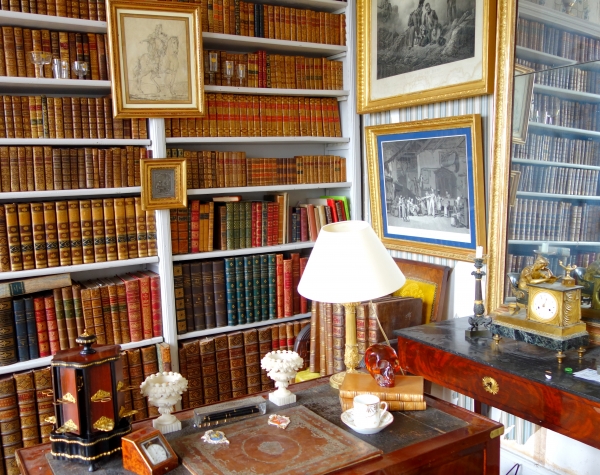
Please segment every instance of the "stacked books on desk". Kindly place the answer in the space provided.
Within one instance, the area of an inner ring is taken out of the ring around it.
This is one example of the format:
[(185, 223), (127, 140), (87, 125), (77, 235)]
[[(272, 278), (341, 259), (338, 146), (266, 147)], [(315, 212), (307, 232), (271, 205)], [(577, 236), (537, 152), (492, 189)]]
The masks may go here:
[(340, 389), (340, 401), (343, 412), (353, 408), (353, 400), (355, 396), (366, 394), (371, 394), (377, 396), (382, 401), (387, 402), (389, 411), (425, 410), (426, 404), (423, 394), (423, 386), (424, 382), (423, 377), (417, 376), (395, 376), (395, 386), (392, 388), (381, 387), (370, 374), (364, 373), (347, 373)]

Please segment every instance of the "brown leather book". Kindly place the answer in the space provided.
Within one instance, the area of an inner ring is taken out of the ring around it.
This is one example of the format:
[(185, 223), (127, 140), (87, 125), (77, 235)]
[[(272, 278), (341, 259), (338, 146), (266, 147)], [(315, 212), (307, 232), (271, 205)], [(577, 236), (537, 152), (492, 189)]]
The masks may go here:
[(18, 73), (16, 61), (15, 40), (14, 31), (14, 27), (10, 26), (2, 26), (3, 45), (4, 51), (4, 56), (6, 68), (6, 76), (13, 77), (17, 77)]
[(56, 162), (54, 166), (55, 188), (64, 190), (71, 189), (71, 182), (70, 178), (71, 174), (70, 169), (70, 160), (69, 153), (68, 149), (59, 149), (60, 159), (60, 167)]
[(212, 262), (212, 270), (214, 294), (215, 320), (216, 327), (222, 327), (227, 326), (227, 305), (226, 296), (225, 273), (225, 264), (223, 260), (219, 259)]
[(4, 454), (3, 467), (4, 473), (14, 475), (18, 475), (20, 471), (15, 458), (15, 451), (23, 446), (19, 415), (18, 398), (13, 377), (10, 375), (0, 379), (0, 405), (2, 408), (2, 419), (0, 422), (0, 435), (2, 443), (2, 450)]
[[(52, 289), (52, 295), (54, 308), (54, 312), (56, 320), (58, 335), (58, 341), (60, 350), (69, 349), (69, 343), (66, 323), (61, 288), (57, 289)], [(48, 313), (48, 307), (47, 310)]]
[(39, 428), (36, 404), (36, 394), (32, 370), (28, 372), (14, 374), (15, 383), (17, 395), (20, 422), (23, 447), (30, 447), (39, 444)]
[(129, 365), (130, 385), (136, 389), (132, 389), (132, 401), (133, 409), (140, 411), (134, 415), (134, 420), (138, 420), (145, 419), (148, 415), (147, 406), (146, 401), (139, 388), (144, 379), (143, 367), (142, 362), (140, 349), (138, 347), (137, 349), (126, 350)]
[(110, 305), (110, 297), (107, 285), (100, 279), (95, 281), (95, 284), (100, 292), (100, 300), (102, 308), (102, 317), (104, 325), (106, 344), (111, 345), (115, 344), (115, 326), (119, 332), (119, 322), (113, 322)]
[(87, 109), (89, 126), (89, 130), (88, 130), (90, 138), (100, 138), (98, 134), (98, 116), (96, 106), (96, 100), (93, 98), (87, 98), (86, 103), (87, 101)]
[(114, 125), (112, 115), (112, 109), (110, 99), (110, 97), (102, 97), (102, 104), (103, 112), (105, 127), (106, 138), (119, 138), (115, 134), (114, 129)]
[(88, 102), (87, 98), (82, 98), (80, 106), (81, 123), (82, 133), (83, 138), (91, 138), (90, 133), (90, 124), (89, 109)]
[(187, 333), (187, 324), (185, 306), (183, 272), (183, 267), (181, 263), (174, 263), (173, 268), (173, 278), (174, 288), (175, 306), (176, 316), (177, 334), (183, 334)]
[[(5, 58), (4, 54), (0, 54), (0, 76), (6, 76), (6, 65)], [(3, 36), (4, 35), (0, 34), (0, 49), (4, 50), (4, 45)]]
[(148, 256), (155, 256), (158, 254), (157, 245), (157, 233), (155, 213), (153, 210), (146, 210), (146, 222), (147, 232), (146, 236), (147, 238)]
[(48, 267), (46, 241), (46, 234), (44, 222), (44, 210), (43, 203), (35, 202), (37, 203), (31, 203), (31, 216), (34, 254), (35, 268), (44, 268)]
[(180, 356), (180, 366), (183, 359), (187, 373), (188, 385), (188, 407), (193, 408), (202, 405), (204, 401), (201, 364), (200, 355), (200, 348), (198, 340), (184, 342), (181, 347), (184, 355), (182, 359)]
[(92, 221), (94, 245), (94, 254), (95, 262), (106, 262), (106, 245), (105, 240), (104, 217), (103, 209), (104, 209), (103, 199), (91, 199), (92, 215)]
[(84, 321), (84, 325), (87, 332), (91, 334), (96, 334), (95, 326), (93, 316), (92, 304), (91, 289), (85, 288), (85, 284), (82, 284), (80, 291), (82, 310), (83, 317)]
[[(158, 361), (159, 368), (158, 371), (161, 372), (172, 372), (172, 363), (170, 350), (170, 346), (167, 342), (164, 342), (156, 344)], [(189, 383), (188, 385), (188, 391), (189, 389)]]
[[(9, 111), (9, 113), (12, 117), (14, 133), (14, 138), (23, 138), (23, 122), (21, 102), (21, 98), (18, 96), (11, 96), (11, 108)], [(22, 190), (26, 192), (26, 189)]]
[(351, 378), (345, 379), (340, 389), (340, 397), (351, 399), (358, 395), (367, 394), (372, 394), (377, 396), (384, 401), (419, 402), (424, 401), (424, 379), (420, 376), (401, 376), (397, 375), (395, 379), (395, 386), (391, 388), (381, 387), (370, 374), (364, 373), (348, 373)]
[(259, 348), (258, 334), (257, 329), (251, 329), (243, 332), (245, 360), (246, 364), (246, 377), (248, 394), (256, 393), (261, 391), (261, 367), (260, 363), (261, 359)]
[(43, 202), (44, 218), (47, 258), (47, 263), (48, 267), (55, 267), (60, 265), (60, 258), (58, 234), (56, 207), (55, 202)]
[[(424, 401), (409, 402), (399, 401), (386, 401), (388, 405), (388, 411), (405, 411), (426, 410), (426, 402)], [(346, 411), (354, 407), (354, 398), (344, 398), (340, 396), (340, 402), (342, 407), (342, 411)]]
[(4, 205), (5, 211), (6, 222), (9, 251), (11, 271), (23, 270), (22, 254), (21, 247), (18, 213), (17, 204), (7, 204)]
[(220, 401), (225, 401), (232, 398), (232, 375), (230, 367), (230, 363), (228, 343), (228, 339), (227, 335), (223, 334), (217, 336), (214, 338), (216, 361), (219, 398)]
[(50, 433), (53, 428), (53, 423), (45, 421), (47, 417), (54, 415), (53, 395), (52, 384), (51, 367), (45, 368), (33, 371), (33, 376), (36, 396), (37, 410), (37, 414), (39, 423), (40, 437), (42, 443), (46, 443), (49, 442)]
[(82, 302), (81, 295), (81, 285), (75, 282), (71, 287), (72, 291), (73, 301), (73, 310), (75, 318), (76, 328), (76, 335), (81, 335), (85, 330), (85, 322), (83, 312)]
[(128, 248), (128, 257), (131, 259), (139, 257), (138, 249), (137, 234), (136, 212), (135, 201), (135, 197), (124, 197), (125, 208), (126, 228)]
[(6, 298), (4, 299), (0, 299), (0, 326), (2, 329), (2, 333), (0, 336), (0, 343), (2, 350), (0, 354), (0, 365), (4, 366), (13, 364), (19, 362), (16, 337), (16, 317), (13, 311), (12, 298)]
[[(131, 386), (130, 379), (129, 367), (128, 356), (126, 351), (122, 351), (120, 354), (122, 365), (123, 371), (122, 376), (122, 380), (124, 388), (128, 388)], [(124, 405), (125, 409), (129, 410), (133, 410), (132, 397), (131, 390), (127, 389), (123, 390), (124, 396)]]
[[(152, 345), (141, 348), (141, 355), (144, 379), (153, 374), (158, 373), (158, 362), (156, 349), (156, 345)], [(148, 416), (151, 417), (160, 415), (156, 406), (148, 404)]]
[(74, 138), (73, 131), (73, 119), (72, 112), (71, 97), (62, 97), (62, 114), (63, 122), (64, 138)]
[(182, 398), (181, 403), (183, 409), (187, 409), (190, 407), (189, 402), (190, 385), (189, 380), (189, 376), (187, 368), (186, 355), (184, 348), (181, 345), (178, 349), (179, 363), (179, 371), (182, 376), (188, 380), (188, 391), (186, 391), (182, 394)]
[(14, 121), (12, 114), (12, 101), (11, 96), (2, 96), (3, 106), (4, 120), (5, 124), (6, 136), (8, 138), (15, 138)]
[(73, 138), (83, 138), (82, 123), (81, 101), (85, 102), (87, 98), (72, 97), (70, 103), (71, 101), (71, 112), (73, 132)]
[[(89, 289), (89, 294), (91, 305), (91, 311), (92, 315), (94, 332), (97, 338), (97, 344), (107, 344), (106, 333), (103, 310), (102, 297), (100, 289), (96, 282), (85, 282), (84, 284), (86, 289)], [(82, 288), (82, 296), (84, 308), (84, 315), (85, 317), (86, 303), (86, 299)]]
[(33, 155), (34, 179), (34, 187), (35, 191), (46, 191), (45, 174), (45, 167), (44, 158), (43, 147), (37, 146), (32, 148)]
[(192, 292), (191, 269), (190, 262), (185, 262), (181, 264), (183, 289), (183, 304), (186, 320), (186, 326), (187, 332), (191, 332), (195, 330), (194, 313)]
[(384, 332), (388, 339), (394, 339), (393, 331), (399, 329), (422, 324), (422, 300), (415, 298), (402, 298), (398, 297), (376, 302), (369, 303), (368, 328), (368, 341), (369, 345), (385, 341), (385, 337), (382, 333), (377, 322), (378, 319)]
[[(122, 343), (127, 343), (131, 342), (131, 334), (127, 303), (127, 296), (126, 287), (123, 281), (119, 277), (114, 277), (107, 280), (111, 282), (111, 288), (113, 285), (116, 289), (117, 297), (117, 308), (119, 316), (119, 324)], [(110, 317), (114, 319), (114, 315)], [(112, 313), (112, 306), (111, 311)]]
[(104, 110), (104, 106), (102, 98), (88, 98), (88, 103), (90, 107), (92, 101), (95, 105), (96, 113), (97, 137), (100, 138), (106, 138), (106, 127)]
[(94, 241), (92, 212), (91, 201), (89, 200), (79, 200), (79, 214), (81, 230), (81, 246), (83, 263), (91, 263), (95, 262), (94, 249)]
[(68, 211), (68, 205), (67, 201), (56, 201), (56, 216), (58, 239), (59, 254), (61, 266), (67, 265), (71, 265), (72, 261), (71, 260), (70, 231)]
[(67, 333), (68, 343), (68, 348), (74, 348), (77, 346), (76, 339), (78, 335), (78, 331), (75, 316), (73, 294), (72, 286), (66, 286), (58, 289), (62, 295), (62, 302)]
[[(257, 335), (259, 347), (259, 355), (261, 360), (268, 353), (272, 350), (272, 336), (271, 327), (259, 327), (257, 330)], [(263, 369), (261, 369), (260, 377), (261, 383), (261, 390), (270, 390), (273, 386), (273, 382), (267, 375), (266, 371)]]
[(140, 308), (142, 321), (143, 335), (143, 339), (151, 339), (153, 336), (154, 324), (153, 326), (152, 309), (150, 276), (140, 273), (129, 274), (139, 281), (139, 290)]
[(23, 270), (34, 269), (35, 267), (34, 249), (33, 238), (31, 214), (30, 203), (20, 203), (17, 205), (18, 211), (19, 233), (20, 237), (21, 253)]
[(334, 373), (345, 371), (344, 357), (345, 347), (345, 311), (342, 304), (332, 304), (332, 323), (333, 345)]
[(116, 239), (117, 243), (117, 255), (119, 260), (129, 259), (128, 243), (127, 224), (125, 201), (125, 198), (114, 198), (115, 212)]
[(238, 397), (247, 394), (247, 386), (244, 351), (244, 341), (242, 332), (235, 332), (227, 335), (229, 347), (229, 354), (232, 384), (232, 393), (233, 397)]
[(50, 350), (48, 328), (47, 324), (45, 306), (45, 299), (43, 295), (33, 298), (35, 321), (35, 327), (37, 335), (38, 345), (38, 351), (39, 357), (43, 357), (50, 356)]
[(50, 349), (50, 353), (53, 355), (60, 350), (60, 342), (55, 303), (53, 294), (51, 292), (44, 295), (44, 303), (46, 320), (48, 335), (48, 341)]
[(132, 342), (142, 341), (144, 338), (144, 328), (142, 320), (142, 313), (140, 297), (140, 281), (131, 275), (124, 275), (117, 277), (123, 282), (125, 286), (127, 306), (127, 311), (129, 319), (130, 336)]
[[(55, 134), (56, 138), (65, 138), (64, 126), (63, 105), (63, 98), (58, 97), (54, 97), (53, 100), (54, 105), (53, 109), (54, 117), (54, 124)], [(52, 110), (49, 110), (49, 114), (52, 114)], [(33, 115), (32, 118), (33, 121)], [(33, 128), (32, 131), (33, 134)]]
[(11, 270), (10, 263), (10, 255), (8, 239), (6, 217), (5, 210), (4, 206), (0, 206), (0, 272), (7, 272)]
[(88, 16), (90, 20), (95, 20), (93, 21), (99, 20), (98, 15), (98, 5), (102, 2), (98, 2), (95, 0), (88, 0), (87, 4), (88, 10)]
[(48, 190), (53, 190), (54, 188), (53, 166), (52, 155), (52, 146), (43, 146), (43, 153), (44, 169), (46, 188)]
[(118, 260), (117, 238), (116, 231), (116, 223), (114, 198), (103, 199), (103, 209), (105, 230), (106, 260), (111, 261)]
[(77, 200), (71, 200), (67, 202), (68, 211), (69, 229), (71, 256), (71, 261), (72, 265), (84, 264), (83, 256), (80, 213), (80, 202)]
[(11, 192), (11, 174), (9, 152), (9, 147), (3, 145), (0, 149), (0, 162), (1, 184), (1, 192)]
[(135, 210), (136, 227), (137, 245), (138, 257), (147, 257), (148, 255), (147, 235), (146, 216), (146, 212), (142, 208), (142, 204), (140, 196), (134, 198)]
[(212, 338), (208, 338), (199, 341), (200, 349), (200, 356), (202, 372), (202, 376), (204, 399), (204, 403), (207, 404), (218, 402), (219, 399), (217, 374), (216, 357), (214, 339)]

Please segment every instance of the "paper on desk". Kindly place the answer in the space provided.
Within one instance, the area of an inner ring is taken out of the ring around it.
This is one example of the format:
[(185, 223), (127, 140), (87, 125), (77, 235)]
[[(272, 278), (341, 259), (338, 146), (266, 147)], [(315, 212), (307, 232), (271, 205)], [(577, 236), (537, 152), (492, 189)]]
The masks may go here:
[(600, 383), (600, 374), (598, 374), (597, 370), (593, 369), (586, 369), (581, 371), (573, 373), (573, 377), (574, 376), (584, 379), (594, 381)]

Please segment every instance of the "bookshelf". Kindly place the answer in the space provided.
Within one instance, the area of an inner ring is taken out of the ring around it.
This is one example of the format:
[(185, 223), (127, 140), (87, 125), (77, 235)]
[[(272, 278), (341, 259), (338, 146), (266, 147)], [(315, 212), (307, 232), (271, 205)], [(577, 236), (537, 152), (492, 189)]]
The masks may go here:
[(44, 92), (48, 94), (81, 95), (94, 95), (101, 96), (110, 94), (110, 81), (96, 80), (60, 79), (17, 77), (12, 77), (0, 76), (0, 94), (34, 94), (43, 88)]

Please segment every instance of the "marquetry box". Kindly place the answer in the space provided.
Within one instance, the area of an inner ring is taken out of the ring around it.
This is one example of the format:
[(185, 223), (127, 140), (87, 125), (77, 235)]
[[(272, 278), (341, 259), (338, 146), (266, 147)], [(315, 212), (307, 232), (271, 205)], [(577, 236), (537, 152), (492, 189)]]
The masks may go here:
[(131, 432), (130, 415), (124, 408), (124, 391), (129, 388), (123, 388), (123, 373), (119, 345), (109, 345), (92, 348), (92, 344), (96, 341), (96, 336), (84, 334), (76, 340), (82, 347), (57, 352), (51, 363), (55, 405), (55, 425), (50, 436), (52, 454), (55, 458), (79, 461), (88, 465), (90, 470), (94, 470), (97, 461), (121, 450), (121, 437)]

